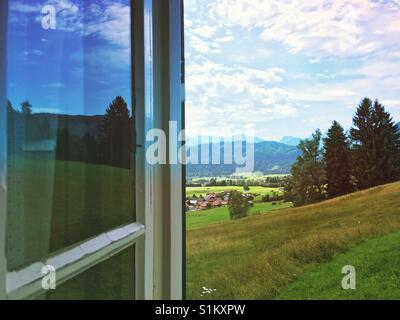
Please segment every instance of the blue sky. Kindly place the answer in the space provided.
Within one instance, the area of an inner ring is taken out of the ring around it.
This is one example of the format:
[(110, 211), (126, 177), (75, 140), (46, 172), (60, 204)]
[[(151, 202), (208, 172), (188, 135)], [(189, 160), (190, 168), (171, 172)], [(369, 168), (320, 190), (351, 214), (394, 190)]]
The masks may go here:
[[(10, 0), (10, 13), (8, 55), (8, 95), (15, 108), (19, 108), (21, 102), (27, 98), (32, 103), (34, 112), (45, 112), (75, 114), (103, 114), (107, 106), (117, 95), (122, 95), (131, 106), (130, 25), (130, 15), (129, 0), (102, 1), (98, 0), (87, 1), (83, 0), (51, 0), (47, 1), (31, 0)], [(42, 26), (42, 9), (45, 4), (53, 5), (56, 10), (56, 30), (45, 30)]]
[[(205, 134), (217, 136), (229, 136), (243, 129), (252, 129), (255, 135), (265, 139), (278, 140), (285, 136), (308, 137), (317, 127), (325, 131), (333, 120), (338, 120), (347, 130), (351, 125), (351, 118), (360, 100), (365, 96), (381, 99), (396, 121), (400, 121), (400, 28), (400, 0), (328, 0), (308, 1), (286, 0), (185, 0), (185, 14), (187, 78), (187, 125), (190, 135)], [(130, 17), (129, 0), (10, 0), (8, 93), (15, 108), (24, 100), (29, 99), (36, 112), (56, 112), (72, 114), (101, 114), (115, 96), (122, 95), (131, 105), (130, 72)], [(54, 5), (57, 12), (57, 30), (44, 30), (41, 25), (42, 7), (46, 4)]]
[(317, 127), (325, 131), (333, 120), (338, 120), (346, 129), (350, 128), (352, 116), (360, 100), (365, 96), (381, 99), (396, 120), (400, 121), (400, 22), (400, 1), (336, 0), (302, 1), (294, 0), (185, 0), (185, 7), (187, 79), (187, 125), (192, 134), (205, 134), (227, 136), (244, 128), (253, 130), (256, 136), (271, 140), (278, 140), (285, 136), (308, 137)]

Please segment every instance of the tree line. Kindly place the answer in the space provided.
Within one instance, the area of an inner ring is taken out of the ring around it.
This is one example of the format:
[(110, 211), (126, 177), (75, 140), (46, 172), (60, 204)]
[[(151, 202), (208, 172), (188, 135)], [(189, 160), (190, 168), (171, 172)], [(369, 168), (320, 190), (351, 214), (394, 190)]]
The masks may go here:
[[(277, 188), (284, 187), (288, 179), (288, 175), (277, 175), (275, 176), (269, 176), (262, 178), (254, 179), (250, 178), (232, 179), (227, 178), (225, 179), (219, 179), (215, 177), (211, 178), (204, 183), (205, 187), (222, 186), (240, 186), (244, 187), (253, 186), (259, 186), (273, 188)], [(202, 183), (197, 183), (190, 180), (186, 179), (186, 187), (202, 187)]]
[(390, 114), (378, 100), (373, 101), (368, 98), (364, 98), (359, 105), (353, 118), (353, 126), (347, 133), (338, 121), (334, 121), (329, 129), (324, 139), (319, 129), (308, 139), (302, 140), (298, 146), (301, 153), (291, 170), (291, 175), (285, 187), (285, 200), (293, 202), (297, 206), (318, 202), (326, 199), (341, 196), (356, 191), (400, 180), (400, 134), (399, 129)]
[(99, 135), (97, 136), (87, 133), (82, 136), (71, 135), (67, 127), (57, 132), (57, 145), (56, 156), (57, 160), (78, 161), (82, 161), (87, 163), (107, 165), (116, 167), (127, 168), (132, 168), (134, 132), (134, 121), (131, 115), (127, 104), (122, 97), (117, 96), (109, 105), (105, 113)]
[[(134, 128), (134, 119), (130, 112), (127, 104), (121, 96), (117, 96), (107, 107), (97, 134), (86, 132), (78, 132), (69, 129), (74, 126), (74, 117), (71, 116), (71, 121), (65, 127), (56, 129), (56, 132), (52, 132), (48, 119), (45, 117), (34, 117), (32, 110), (32, 106), (28, 100), (21, 103), (21, 107), (19, 111), (14, 110), (10, 101), (8, 101), (9, 133), (11, 142), (16, 135), (16, 130), (23, 130), (24, 143), (33, 143), (36, 141), (56, 138), (56, 145), (55, 156), (56, 160), (85, 162), (95, 164), (107, 165), (124, 168), (131, 168), (133, 159), (133, 144), (135, 131)], [(20, 129), (15, 129), (15, 124), (17, 121), (21, 123)]]

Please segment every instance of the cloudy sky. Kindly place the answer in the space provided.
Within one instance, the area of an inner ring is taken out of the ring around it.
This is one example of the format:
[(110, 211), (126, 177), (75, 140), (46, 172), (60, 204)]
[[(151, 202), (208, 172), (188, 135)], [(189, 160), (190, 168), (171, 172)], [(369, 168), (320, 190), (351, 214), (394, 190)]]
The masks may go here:
[(365, 96), (381, 99), (396, 121), (400, 120), (400, 0), (328, 0), (314, 1), (280, 0), (185, 0), (185, 11), (187, 79), (187, 127), (195, 132), (224, 137), (244, 128), (254, 130), (256, 136), (271, 140), (278, 140), (284, 136), (308, 137), (316, 128), (327, 129), (332, 121), (336, 119), (346, 128), (351, 127), (351, 118), (360, 100)]
[[(244, 129), (252, 129), (257, 137), (276, 141), (285, 136), (308, 137), (317, 127), (325, 131), (335, 118), (346, 128), (351, 127), (351, 118), (360, 100), (365, 96), (382, 100), (397, 122), (400, 120), (400, 0), (328, 0), (310, 1), (288, 0), (185, 0), (186, 57), (187, 65), (187, 126), (192, 134), (207, 134), (217, 136), (227, 136)], [(8, 87), (9, 98), (17, 109), (24, 99), (30, 99), (35, 112), (57, 112), (73, 114), (101, 114), (116, 95), (121, 95), (130, 103), (130, 13), (129, 0), (10, 0)], [(57, 13), (57, 30), (45, 30), (41, 26), (43, 4), (55, 5)]]
[[(28, 98), (35, 112), (43, 112), (73, 114), (103, 114), (109, 103), (118, 95), (123, 96), (131, 106), (131, 84), (130, 11), (129, 0), (9, 0), (10, 8), (8, 47), (8, 96), (16, 110), (23, 101)], [(52, 5), (56, 11), (56, 29), (44, 29), (41, 22), (47, 14), (42, 13), (43, 5)]]

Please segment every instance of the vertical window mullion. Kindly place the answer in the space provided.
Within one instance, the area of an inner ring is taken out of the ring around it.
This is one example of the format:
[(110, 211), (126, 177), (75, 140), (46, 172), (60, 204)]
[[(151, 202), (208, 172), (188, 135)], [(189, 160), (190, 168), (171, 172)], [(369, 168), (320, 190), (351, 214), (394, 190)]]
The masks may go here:
[[(136, 153), (136, 216), (137, 222), (144, 224), (146, 227), (146, 232), (144, 236), (137, 241), (135, 248), (135, 276), (136, 293), (135, 297), (137, 300), (152, 299), (152, 278), (151, 255), (146, 250), (146, 240), (151, 234), (150, 230), (151, 225), (146, 214), (145, 205), (145, 186), (146, 182), (145, 171), (145, 108), (145, 61), (144, 48), (145, 44), (144, 29), (144, 0), (135, 0), (133, 3), (134, 7), (132, 11), (133, 16), (132, 31), (133, 40), (131, 45), (134, 47), (133, 64), (133, 75), (134, 97), (136, 129)], [(149, 13), (152, 10), (148, 9)]]
[[(183, 226), (183, 217), (184, 211), (182, 191), (184, 187), (182, 164), (178, 163), (170, 165), (170, 184), (171, 188), (170, 215), (171, 222), (170, 227), (171, 246), (170, 251), (171, 258), (170, 262), (171, 266), (170, 294), (172, 300), (182, 299), (183, 287), (183, 280), (182, 276), (183, 270), (183, 234), (182, 230)], [(182, 105), (184, 98), (184, 93), (182, 81), (182, 68), (181, 64), (182, 58), (182, 17), (183, 13), (182, 0), (171, 0), (169, 3), (169, 90), (170, 106), (169, 115), (170, 121), (174, 121), (178, 132), (181, 132), (184, 128)], [(177, 141), (177, 149), (181, 150), (182, 144)], [(182, 160), (184, 155), (181, 155)], [(169, 152), (176, 152), (172, 150)]]
[[(154, 24), (156, 20), (154, 17), (154, 0), (144, 0), (144, 93), (145, 97), (144, 110), (144, 135), (145, 139), (144, 144), (145, 148), (144, 152), (144, 156), (149, 146), (151, 142), (147, 140), (149, 131), (156, 128), (156, 123), (155, 86), (154, 82), (155, 74), (154, 66), (156, 58), (154, 52)], [(145, 193), (145, 218), (146, 222), (145, 247), (145, 272), (144, 276), (145, 292), (145, 299), (149, 300), (155, 298), (155, 257), (156, 253), (155, 230), (156, 219), (155, 214), (156, 209), (155, 205), (157, 200), (155, 195), (156, 191), (156, 177), (155, 166), (151, 165), (144, 157)]]

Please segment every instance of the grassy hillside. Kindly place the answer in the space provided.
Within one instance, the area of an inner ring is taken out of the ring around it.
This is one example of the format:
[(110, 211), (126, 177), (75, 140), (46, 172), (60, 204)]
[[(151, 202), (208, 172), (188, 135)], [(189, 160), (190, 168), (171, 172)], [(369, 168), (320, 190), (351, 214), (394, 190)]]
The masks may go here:
[[(279, 297), (283, 299), (334, 299), (400, 299), (400, 231), (377, 239), (370, 240), (347, 253), (339, 255), (331, 262), (323, 264), (312, 271), (306, 274), (287, 289)], [(356, 271), (356, 290), (342, 290), (341, 283), (344, 275), (341, 274), (341, 269), (347, 265), (351, 265), (355, 267)]]
[[(320, 264), (331, 261), (337, 254), (343, 253), (370, 239), (376, 238), (400, 230), (400, 183), (394, 183), (306, 207), (280, 210), (267, 215), (260, 215), (236, 221), (210, 226), (189, 231), (187, 235), (187, 286), (189, 298), (212, 299), (273, 299), (278, 297), (289, 285)], [(202, 295), (202, 286), (216, 290), (210, 295)]]

